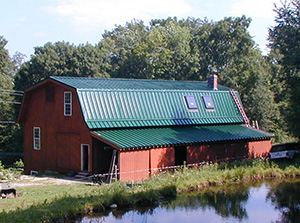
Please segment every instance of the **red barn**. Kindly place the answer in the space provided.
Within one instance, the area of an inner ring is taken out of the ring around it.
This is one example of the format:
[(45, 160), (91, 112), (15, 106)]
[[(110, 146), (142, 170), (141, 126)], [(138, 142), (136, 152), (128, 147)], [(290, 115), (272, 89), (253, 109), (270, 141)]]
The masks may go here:
[(111, 166), (117, 165), (118, 177), (122, 181), (146, 179), (160, 168), (177, 165), (198, 163), (204, 161), (209, 161), (250, 156), (259, 156), (269, 152), (273, 135), (247, 126), (248, 120), (241, 105), (238, 92), (217, 84), (217, 76), (213, 75), (208, 82), (202, 81), (174, 81), (152, 80), (120, 79), (83, 78), (75, 77), (51, 77), (26, 90), (18, 122), (24, 125), (24, 151), (25, 173), (28, 174), (32, 171), (43, 171), (50, 170), (65, 173), (72, 171), (76, 172), (83, 171), (89, 173), (107, 173), (111, 171)]

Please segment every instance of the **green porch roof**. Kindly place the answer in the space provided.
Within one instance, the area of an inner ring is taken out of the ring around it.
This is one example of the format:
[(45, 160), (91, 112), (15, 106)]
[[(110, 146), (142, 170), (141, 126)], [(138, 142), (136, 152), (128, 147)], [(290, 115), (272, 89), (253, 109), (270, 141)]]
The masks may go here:
[(107, 130), (93, 131), (92, 134), (114, 147), (119, 149), (140, 148), (146, 147), (169, 146), (183, 145), (199, 143), (244, 140), (257, 140), (270, 139), (274, 135), (259, 130), (239, 125), (215, 125), (213, 126), (182, 126), (178, 127), (156, 128), (130, 129)]
[[(77, 78), (75, 77), (49, 77), (53, 79), (76, 89), (84, 118), (87, 125), (90, 129), (141, 127), (192, 125), (225, 124), (238, 124), (245, 123), (229, 91), (229, 88), (219, 85), (219, 90), (212, 90), (207, 87), (207, 82), (203, 81), (176, 81), (154, 80), (126, 79)], [(199, 109), (193, 110), (189, 110), (186, 105), (185, 96), (194, 96)], [(208, 94), (214, 100), (215, 109), (206, 109), (203, 99)]]

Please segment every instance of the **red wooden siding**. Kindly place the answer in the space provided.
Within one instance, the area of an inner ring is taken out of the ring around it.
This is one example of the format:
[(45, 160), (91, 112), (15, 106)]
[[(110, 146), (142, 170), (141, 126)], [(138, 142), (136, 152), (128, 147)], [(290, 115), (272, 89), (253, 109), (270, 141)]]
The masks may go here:
[(267, 156), (271, 149), (272, 145), (271, 140), (266, 140), (264, 141), (257, 141), (249, 142), (248, 146), (249, 150), (249, 153), (255, 157), (263, 156), (263, 157)]
[(236, 158), (240, 157), (244, 157), (248, 155), (247, 146), (247, 142), (242, 142), (244, 143), (220, 143), (216, 144), (196, 145), (188, 146), (187, 150), (187, 163), (190, 164), (199, 163), (205, 161), (212, 161), (228, 159)]
[[(120, 170), (120, 181), (137, 181), (147, 179), (150, 173), (152, 175), (160, 171), (154, 169), (156, 168), (161, 168), (175, 165), (175, 150), (173, 146), (168, 148), (159, 148), (147, 150), (121, 151), (120, 154), (119, 166)], [(236, 158), (255, 157), (266, 155), (270, 150), (271, 146), (271, 140), (266, 140), (264, 141), (243, 142), (227, 143), (225, 142), (212, 144), (187, 146), (187, 164), (193, 164), (200, 163), (204, 161), (219, 161)]]
[[(24, 113), (27, 114), (21, 118), (21, 122), (24, 123), (24, 151), (25, 173), (29, 174), (31, 169), (41, 171), (50, 170), (62, 172), (77, 171), (81, 171), (81, 144), (87, 144), (91, 146), (91, 138), (89, 132), (89, 130), (84, 122), (79, 103), (75, 90), (66, 86), (53, 83), (49, 81), (27, 92), (25, 100), (26, 105)], [(64, 117), (64, 91), (72, 91), (72, 116)], [(41, 127), (41, 150), (33, 150), (33, 127)], [(46, 100), (46, 88), (54, 90), (54, 98), (49, 101), (49, 95), (47, 95), (48, 100)], [(90, 165), (89, 169), (91, 169), (91, 161)], [(91, 160), (91, 154), (89, 156)]]
[(264, 156), (270, 151), (271, 147), (271, 142), (269, 139), (264, 141), (243, 142), (229, 143), (219, 143), (215, 144), (197, 145), (188, 146), (187, 149), (188, 150), (187, 155), (187, 164), (199, 163), (205, 161), (211, 161), (231, 159), (235, 158)]
[(149, 150), (150, 156), (150, 163), (151, 175), (156, 173), (160, 171), (155, 169), (157, 168), (161, 168), (165, 167), (174, 166), (175, 160), (174, 148), (172, 147), (168, 148), (158, 148)]
[(119, 179), (122, 181), (137, 181), (141, 180), (146, 179), (149, 177), (149, 151), (147, 150), (136, 150), (132, 151), (121, 151), (119, 157), (119, 170), (121, 174), (120, 175)]
[(174, 147), (168, 148), (158, 148), (147, 150), (122, 151), (121, 151), (119, 156), (119, 160), (120, 180), (123, 181), (138, 181), (149, 178), (149, 174), (154, 174), (160, 171), (155, 168), (161, 168), (175, 165), (174, 164)]

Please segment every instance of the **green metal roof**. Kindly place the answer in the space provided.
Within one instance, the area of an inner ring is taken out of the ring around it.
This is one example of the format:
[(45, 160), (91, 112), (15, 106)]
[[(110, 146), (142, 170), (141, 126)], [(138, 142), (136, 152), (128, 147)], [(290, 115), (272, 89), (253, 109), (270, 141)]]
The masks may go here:
[(113, 146), (121, 149), (166, 146), (166, 147), (171, 146), (213, 142), (244, 140), (255, 140), (270, 139), (273, 135), (259, 130), (239, 125), (216, 125), (212, 126), (185, 126), (161, 128), (126, 129), (106, 130), (94, 131), (93, 133), (104, 141)]
[[(166, 91), (152, 90), (116, 90), (112, 91), (104, 90), (100, 91), (82, 90), (78, 90), (78, 96), (86, 123), (90, 129), (105, 128), (128, 127), (159, 126), (182, 125), (220, 124), (229, 123), (244, 123), (241, 115), (228, 91), (174, 91), (170, 90)], [(188, 110), (184, 97), (187, 95), (194, 95), (198, 104), (198, 110)], [(204, 95), (211, 95), (215, 104), (215, 110), (206, 110), (202, 97)]]
[[(145, 79), (131, 79), (111, 78), (107, 79), (103, 78), (77, 77), (52, 76), (51, 76), (50, 79), (56, 80), (69, 86), (78, 89), (142, 89), (147, 90), (145, 89), (152, 90), (212, 90), (207, 87), (207, 81), (181, 81), (167, 80)], [(221, 85), (218, 85), (219, 90), (229, 90), (229, 88)]]
[[(51, 79), (61, 82), (76, 89), (83, 115), (88, 127), (92, 129), (135, 127), (144, 127), (190, 125), (217, 124), (235, 124), (244, 123), (243, 119), (227, 87), (219, 86), (219, 90), (212, 90), (206, 87), (207, 82), (201, 81), (171, 81), (151, 80), (129, 79), (112, 79), (90, 78), (56, 77), (51, 77)], [(185, 96), (194, 96), (198, 105), (198, 109), (189, 110), (186, 104)], [(215, 109), (206, 109), (202, 96), (210, 95), (214, 101)]]

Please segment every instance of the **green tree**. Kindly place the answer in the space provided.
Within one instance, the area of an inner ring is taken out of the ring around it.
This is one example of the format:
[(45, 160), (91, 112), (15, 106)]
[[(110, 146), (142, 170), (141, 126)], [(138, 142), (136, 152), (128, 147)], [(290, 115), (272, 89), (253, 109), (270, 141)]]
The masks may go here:
[[(269, 36), (270, 46), (272, 54), (274, 63), (277, 67), (281, 65), (281, 74), (277, 76), (281, 87), (277, 99), (282, 106), (281, 111), (287, 121), (287, 125), (292, 133), (300, 139), (300, 124), (299, 120), (300, 114), (299, 106), (300, 96), (299, 86), (300, 82), (300, 48), (298, 47), (300, 44), (300, 0), (292, 0), (288, 2), (284, 1), (280, 7), (276, 6), (274, 10), (277, 14), (275, 18), (276, 25), (269, 30)], [(275, 55), (281, 55), (278, 57)]]
[(277, 14), (275, 18), (276, 25), (269, 30), (269, 36), (270, 44), (271, 48), (275, 49), (279, 49), (280, 52), (283, 56), (279, 62), (290, 69), (299, 70), (300, 68), (300, 57), (299, 53), (300, 49), (298, 47), (294, 47), (299, 45), (300, 41), (300, 0), (292, 0), (283, 2), (281, 7), (275, 6), (274, 10)]
[(165, 22), (163, 26), (158, 26), (158, 21), (157, 19), (155, 25), (152, 25), (148, 34), (144, 40), (132, 51), (132, 55), (140, 61), (144, 61), (144, 69), (145, 77), (159, 79), (172, 79), (174, 80), (187, 79), (189, 75), (190, 71), (190, 66), (191, 58), (190, 47), (191, 35), (189, 29), (180, 25), (176, 20), (169, 20)]
[(11, 94), (13, 90), (13, 79), (12, 75), (13, 75), (14, 66), (11, 60), (8, 52), (5, 48), (6, 44), (8, 43), (6, 39), (2, 36), (0, 36), (0, 150), (8, 150), (7, 145), (13, 130), (13, 124), (8, 122), (13, 121), (12, 108), (11, 103), (13, 100)]
[(198, 60), (199, 71), (201, 75), (201, 79), (205, 79), (207, 75), (214, 71), (218, 71), (222, 76), (222, 72), (240, 60), (240, 58), (248, 55), (250, 50), (254, 47), (254, 42), (247, 30), (252, 20), (244, 16), (235, 18), (230, 17), (216, 22), (206, 20), (192, 19), (188, 19), (186, 22), (193, 32), (191, 46), (193, 49), (193, 53), (197, 55), (199, 59)]
[(267, 57), (267, 58), (271, 67), (271, 88), (274, 95), (276, 105), (277, 105), (280, 114), (280, 118), (278, 121), (278, 127), (276, 131), (276, 138), (278, 142), (291, 142), (296, 141), (295, 137), (291, 134), (291, 130), (290, 125), (287, 119), (289, 116), (288, 111), (289, 99), (290, 101), (288, 92), (289, 86), (286, 76), (285, 69), (279, 62), (282, 57), (278, 49), (272, 49)]
[(76, 46), (65, 42), (57, 42), (56, 44), (48, 43), (41, 47), (36, 47), (34, 54), (29, 61), (23, 64), (22, 65), (15, 77), (15, 89), (23, 90), (50, 76), (71, 76), (94, 77), (109, 77), (107, 70), (107, 64), (103, 62), (103, 57), (102, 52), (98, 46), (93, 46), (88, 44)]
[(259, 50), (252, 48), (249, 52), (226, 68), (220, 76), (220, 82), (224, 85), (235, 89), (239, 91), (246, 112), (251, 120), (258, 120), (261, 128), (274, 133), (277, 131), (281, 119), (278, 106), (275, 100), (275, 95), (272, 89), (272, 75), (271, 66), (267, 58), (262, 56)]
[(105, 56), (105, 61), (110, 64), (110, 73), (112, 77), (151, 78), (148, 73), (145, 72), (146, 67), (146, 63), (145, 58), (140, 58), (136, 56), (133, 52), (142, 41), (144, 41), (149, 32), (149, 28), (144, 25), (143, 21), (134, 20), (133, 22), (127, 23), (124, 27), (120, 25), (111, 31), (107, 31), (102, 35), (103, 39), (99, 44), (100, 47)]
[(254, 43), (247, 30), (251, 20), (243, 16), (236, 18), (226, 18), (218, 22), (211, 22), (204, 20), (190, 18), (178, 21), (177, 18), (160, 19), (152, 20), (149, 27), (144, 25), (143, 21), (133, 21), (124, 26), (118, 26), (113, 30), (104, 34), (100, 46), (106, 50), (106, 54), (111, 64), (112, 77), (148, 78), (169, 79), (175, 79), (204, 80), (209, 73), (214, 69), (222, 72), (229, 64), (233, 63), (253, 47)]

